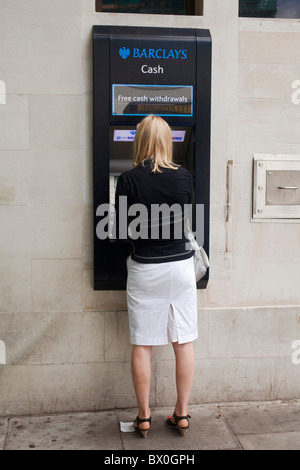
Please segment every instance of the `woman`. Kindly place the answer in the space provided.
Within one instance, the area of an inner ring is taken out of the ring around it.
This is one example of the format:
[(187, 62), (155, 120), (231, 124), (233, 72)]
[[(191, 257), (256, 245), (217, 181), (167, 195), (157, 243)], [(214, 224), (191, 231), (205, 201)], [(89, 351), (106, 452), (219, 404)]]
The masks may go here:
[[(192, 341), (198, 337), (197, 324), (197, 294), (193, 263), (193, 253), (184, 236), (185, 207), (192, 202), (192, 177), (188, 171), (172, 162), (172, 135), (170, 127), (161, 117), (150, 115), (143, 119), (137, 127), (134, 143), (134, 168), (123, 173), (118, 179), (116, 194), (116, 207), (117, 215), (120, 205), (120, 196), (126, 196), (130, 214), (135, 213), (134, 209), (139, 209), (138, 225), (131, 217), (129, 226), (132, 242), (131, 254), (127, 261), (128, 276), (127, 283), (127, 298), (129, 319), (130, 341), (132, 345), (132, 377), (138, 405), (138, 415), (133, 425), (146, 438), (151, 425), (150, 397), (151, 359), (152, 346), (172, 342), (176, 361), (176, 377), (177, 399), (173, 416), (167, 420), (168, 426), (179, 430), (183, 436), (189, 427), (188, 404), (194, 377), (194, 355)], [(158, 209), (173, 209), (158, 215)]]

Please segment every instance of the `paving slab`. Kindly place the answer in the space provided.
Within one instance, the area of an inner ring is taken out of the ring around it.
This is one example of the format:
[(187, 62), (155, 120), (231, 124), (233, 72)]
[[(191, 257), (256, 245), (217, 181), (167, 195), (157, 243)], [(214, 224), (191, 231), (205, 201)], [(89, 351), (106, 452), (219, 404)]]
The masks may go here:
[[(143, 439), (137, 432), (131, 433), (121, 433), (122, 445), (124, 450), (200, 450), (220, 450), (231, 449), (235, 450), (240, 448), (238, 441), (228, 427), (217, 406), (198, 406), (189, 406), (189, 412), (193, 418), (190, 421), (190, 429), (183, 438), (178, 431), (167, 428), (166, 420), (171, 411), (171, 408), (157, 408), (152, 411), (152, 423), (151, 430), (148, 434), (147, 439)], [(136, 416), (133, 414), (133, 410), (124, 410), (117, 413), (119, 421), (129, 422), (134, 420)]]
[(256, 434), (247, 434), (239, 435), (238, 437), (244, 450), (300, 450), (300, 432), (298, 431), (296, 432), (288, 432)]
[(274, 403), (241, 405), (233, 406), (221, 406), (220, 409), (228, 424), (232, 430), (236, 435), (258, 433), (256, 434), (270, 433), (289, 432), (300, 431), (300, 402), (286, 402), (284, 403)]
[(3, 450), (4, 448), (6, 438), (8, 423), (8, 418), (0, 418), (0, 450)]
[(122, 450), (119, 430), (119, 426), (116, 419), (116, 414), (110, 410), (106, 412), (76, 413), (60, 415), (39, 416), (27, 417), (13, 417), (10, 422), (7, 439), (5, 447), (6, 450), (109, 450)]

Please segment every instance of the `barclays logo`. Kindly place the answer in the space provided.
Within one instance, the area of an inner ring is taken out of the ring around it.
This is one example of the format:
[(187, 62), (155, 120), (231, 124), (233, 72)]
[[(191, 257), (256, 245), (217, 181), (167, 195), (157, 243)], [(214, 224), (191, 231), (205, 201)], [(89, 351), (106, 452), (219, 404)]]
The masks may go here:
[[(180, 50), (182, 49), (145, 49), (134, 48), (132, 52), (132, 58), (165, 59), (176, 59), (174, 60), (183, 59), (187, 59), (187, 49)], [(119, 49), (119, 54), (122, 59), (126, 59), (131, 55), (131, 50), (124, 46)]]
[(130, 53), (130, 49), (125, 47), (124, 45), (123, 47), (119, 49), (119, 54), (122, 59), (127, 59), (129, 57)]

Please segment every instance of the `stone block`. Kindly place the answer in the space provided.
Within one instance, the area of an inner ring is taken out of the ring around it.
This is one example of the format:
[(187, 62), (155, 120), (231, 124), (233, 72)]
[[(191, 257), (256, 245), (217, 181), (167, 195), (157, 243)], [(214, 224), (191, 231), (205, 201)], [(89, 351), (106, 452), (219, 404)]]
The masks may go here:
[(280, 388), (275, 386), (275, 375), (274, 368), (275, 360), (271, 358), (228, 358), (223, 358), (201, 359), (196, 361), (195, 374), (195, 378), (191, 396), (191, 403), (205, 403), (228, 402), (254, 400), (272, 400), (275, 389), (280, 395)]
[(236, 165), (234, 170), (235, 176), (233, 190), (232, 228), (232, 250), (235, 254), (240, 253), (241, 256), (256, 256), (260, 250), (260, 224), (255, 224), (251, 223), (252, 209), (252, 155), (250, 154), (244, 158), (244, 164)]
[(299, 114), (296, 107), (295, 108), (291, 107), (287, 110), (281, 110), (278, 108), (276, 113), (267, 112), (267, 106), (265, 114), (256, 114), (255, 119), (254, 118), (254, 113), (249, 108), (249, 114), (241, 114), (239, 129), (239, 137), (240, 143), (248, 143), (267, 144), (271, 142), (278, 144), (295, 144), (299, 143)]
[(48, 150), (61, 150), (66, 149), (69, 151), (76, 151), (80, 150), (80, 118), (81, 102), (79, 96), (56, 95), (30, 95), (30, 145), (32, 150), (39, 150), (43, 149)]
[(0, 366), (1, 412), (2, 416), (50, 413), (89, 410), (102, 410), (116, 408), (136, 407), (136, 400), (131, 377), (130, 364), (126, 362), (116, 363), (113, 368), (110, 363), (63, 364), (43, 365), (12, 365)]
[(31, 311), (32, 306), (31, 289), (31, 264), (30, 259), (23, 258), (19, 259), (13, 258), (2, 258), (0, 261), (0, 271), (1, 275), (0, 292), (0, 320), (1, 318), (1, 313), (14, 312), (26, 312)]
[[(0, 206), (1, 224), (3, 228), (0, 232), (0, 244), (3, 250), (1, 254), (2, 258), (22, 259), (27, 258), (25, 259), (31, 258), (33, 244), (32, 235), (31, 216), (29, 206), (7, 206), (3, 205)], [(13, 279), (11, 279), (12, 283)]]
[(94, 290), (93, 285), (93, 270), (89, 268), (83, 270), (83, 310), (88, 311), (127, 311), (126, 291), (98, 291)]
[(59, 205), (55, 206), (32, 206), (30, 209), (32, 220), (32, 231), (33, 253), (33, 258), (81, 258), (82, 254), (82, 229), (81, 206), (65, 205)]
[(26, 205), (28, 201), (27, 198), (27, 186), (25, 178), (15, 178), (0, 178), (0, 205)]
[(84, 205), (93, 206), (93, 187), (92, 183), (93, 179), (93, 117), (90, 111), (93, 107), (93, 97), (92, 93), (87, 95), (82, 95), (82, 106), (81, 113), (82, 111), (81, 124), (81, 139), (83, 151), (82, 152), (82, 197)]
[(82, 311), (82, 259), (32, 259), (32, 295), (33, 311), (38, 312), (77, 312)]
[(283, 100), (287, 103), (291, 103), (291, 98), (292, 90), (291, 86), (294, 81), (299, 79), (299, 65), (291, 63), (286, 64), (276, 63), (250, 63), (240, 62), (239, 67), (239, 87), (238, 92), (240, 98), (274, 100)]
[(273, 374), (274, 378), (273, 383), (273, 393), (272, 398), (277, 399), (281, 398), (289, 400), (295, 399), (299, 396), (300, 378), (300, 364), (294, 364), (292, 360), (292, 355), (295, 350), (292, 346), (292, 342), (300, 339), (300, 337), (295, 334), (290, 345), (288, 345), (289, 353), (290, 355), (286, 357), (280, 357), (276, 358), (276, 362), (274, 366), (274, 370)]
[(83, 313), (45, 313), (1, 314), (0, 338), (5, 341), (7, 359), (5, 363), (9, 365), (52, 364), (95, 363), (104, 361), (104, 321), (103, 314), (97, 312)]
[(214, 252), (218, 253), (222, 253), (224, 254), (226, 250), (227, 241), (226, 236), (226, 227), (224, 221), (220, 221), (222, 222), (211, 222), (210, 225), (210, 249)]
[(262, 258), (267, 257), (275, 257), (279, 260), (287, 257), (292, 258), (300, 256), (300, 229), (299, 224), (290, 224), (280, 223), (272, 224), (262, 224), (260, 230), (260, 253)]
[(80, 30), (78, 27), (78, 38), (74, 40), (63, 40), (55, 37), (56, 29), (54, 26), (52, 39), (15, 37), (5, 38), (2, 42), (2, 46), (0, 55), (1, 59), (0, 75), (6, 81), (8, 88), (8, 92), (18, 94), (16, 93), (31, 94), (37, 93), (44, 94), (60, 94), (71, 95), (80, 93)]
[(6, 100), (6, 104), (1, 106), (0, 144), (1, 150), (24, 150), (29, 148), (29, 98), (25, 95), (19, 95), (7, 94)]
[(168, 361), (172, 368), (175, 358), (173, 348), (171, 343), (166, 344), (168, 345), (160, 345), (153, 347), (152, 356), (152, 361), (155, 362), (164, 361)]
[(93, 205), (84, 205), (83, 208), (83, 253), (84, 269), (89, 270), (93, 268), (94, 256), (94, 232), (93, 209)]
[[(216, 274), (214, 274), (212, 269), (211, 274), (211, 278), (207, 287), (205, 291), (205, 296), (204, 307), (220, 307), (232, 304), (232, 296), (231, 291), (232, 287), (231, 284), (231, 280), (225, 277), (225, 275), (223, 279), (218, 279), (213, 276), (217, 276), (220, 271), (223, 276), (226, 271), (226, 260), (224, 256), (223, 257), (219, 256), (219, 260), (217, 262), (218, 267), (222, 266), (222, 269), (219, 271), (215, 267), (216, 271)], [(212, 267), (214, 262), (215, 256), (210, 262)], [(228, 278), (229, 271), (227, 271), (227, 276)]]
[(54, 258), (80, 258), (82, 255), (81, 210), (80, 206), (36, 206), (0, 205), (0, 210), (3, 227), (6, 229), (0, 232), (0, 240), (1, 244), (4, 248), (3, 253), (3, 257), (20, 258), (41, 258), (45, 257)]
[(30, 164), (30, 150), (0, 150), (0, 160), (1, 164), (0, 171), (0, 178), (22, 178), (26, 179), (28, 177)]
[(290, 362), (292, 353), (291, 346), (292, 342), (300, 336), (300, 326), (299, 322), (300, 308), (296, 307), (274, 308), (258, 308), (209, 309), (209, 357), (216, 357), (221, 358), (230, 357), (234, 358), (261, 357), (281, 357)]
[(299, 41), (300, 34), (298, 33), (255, 31), (239, 31), (239, 62), (264, 63), (276, 64), (281, 63), (290, 64), (300, 60), (297, 56), (298, 49), (297, 45)]
[(126, 361), (130, 362), (131, 358), (131, 346), (129, 342), (129, 335), (128, 316), (127, 311), (123, 311), (119, 312), (104, 312), (105, 330), (105, 361)]
[(297, 305), (299, 302), (299, 295), (297, 291), (297, 286), (299, 282), (299, 261), (298, 257), (290, 258), (283, 258), (279, 259), (275, 257), (256, 258), (252, 258), (233, 253), (232, 288), (232, 306), (248, 306), (255, 305), (259, 306), (278, 305)]
[(13, 1), (3, 3), (0, 7), (1, 29), (0, 76), (7, 82), (10, 93), (20, 93), (31, 94), (42, 93), (75, 94), (80, 92), (80, 0), (65, 0), (61, 2), (56, 0), (50, 3), (45, 0), (29, 0), (25, 3)]
[[(155, 368), (156, 373), (155, 376), (155, 403), (160, 406), (165, 406), (170, 405), (175, 406), (177, 397), (176, 389), (175, 368), (175, 363), (174, 358), (171, 360), (156, 361), (153, 365)], [(154, 382), (154, 380), (151, 381)]]
[(77, 206), (81, 205), (81, 185), (82, 181), (80, 152), (66, 149), (62, 150), (52, 150), (45, 149), (38, 151), (31, 151), (27, 170), (28, 202), (32, 205), (68, 205)]

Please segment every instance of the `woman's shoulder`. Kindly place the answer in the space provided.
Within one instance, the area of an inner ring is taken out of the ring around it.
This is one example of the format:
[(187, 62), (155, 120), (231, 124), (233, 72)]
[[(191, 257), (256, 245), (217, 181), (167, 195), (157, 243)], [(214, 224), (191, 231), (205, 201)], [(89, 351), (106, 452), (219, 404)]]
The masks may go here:
[(119, 178), (124, 179), (129, 179), (133, 177), (136, 175), (138, 167), (134, 167), (125, 171), (120, 174)]
[(178, 172), (179, 171), (186, 174), (191, 175), (190, 171), (184, 167), (183, 166), (179, 166), (178, 168)]
[(179, 166), (177, 171), (178, 175), (182, 176), (180, 177), (185, 177), (191, 179), (192, 177), (192, 175), (189, 170), (188, 170), (184, 167), (183, 166)]

